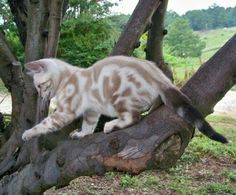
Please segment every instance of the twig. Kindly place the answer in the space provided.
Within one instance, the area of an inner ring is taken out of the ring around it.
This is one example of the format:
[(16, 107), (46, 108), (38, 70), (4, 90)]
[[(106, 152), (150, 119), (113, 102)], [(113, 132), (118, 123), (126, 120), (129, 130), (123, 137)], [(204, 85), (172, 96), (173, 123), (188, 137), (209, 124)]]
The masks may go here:
[(9, 94), (6, 94), (2, 99), (0, 102), (0, 105), (2, 103)]

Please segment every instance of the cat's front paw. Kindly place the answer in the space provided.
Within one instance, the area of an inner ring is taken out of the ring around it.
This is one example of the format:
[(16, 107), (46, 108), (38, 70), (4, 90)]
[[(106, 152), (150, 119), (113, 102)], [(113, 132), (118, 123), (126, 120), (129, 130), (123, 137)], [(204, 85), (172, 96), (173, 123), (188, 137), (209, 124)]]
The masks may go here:
[(81, 131), (79, 132), (76, 130), (75, 130), (70, 133), (70, 137), (73, 139), (77, 139), (82, 138), (88, 134), (85, 134), (85, 133)]
[(109, 133), (114, 130), (114, 129), (117, 124), (117, 120), (116, 119), (109, 122), (106, 122), (104, 126), (104, 130), (103, 128), (104, 132), (105, 133)]
[(32, 129), (28, 130), (27, 130), (23, 133), (22, 138), (23, 141), (29, 141), (32, 137), (33, 139), (34, 133), (33, 135)]

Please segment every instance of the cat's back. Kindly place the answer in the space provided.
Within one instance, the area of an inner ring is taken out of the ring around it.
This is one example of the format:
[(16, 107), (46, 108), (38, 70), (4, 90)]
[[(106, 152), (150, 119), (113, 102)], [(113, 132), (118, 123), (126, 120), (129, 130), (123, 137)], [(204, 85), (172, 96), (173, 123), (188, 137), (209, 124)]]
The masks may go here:
[(140, 59), (133, 57), (131, 57), (119, 55), (120, 56), (111, 56), (98, 61), (94, 64), (94, 67), (100, 68), (104, 68), (102, 67), (111, 65), (109, 66), (115, 65), (121, 67), (119, 68), (125, 67), (129, 67), (130, 65), (134, 65), (142, 67), (149, 68), (146, 66), (149, 66), (155, 69), (156, 69), (155, 64), (149, 61)]
[(156, 64), (150, 61), (136, 58), (135, 57), (121, 56), (110, 56), (112, 57), (108, 57), (96, 62), (93, 66), (92, 68), (97, 76), (100, 75), (98, 74), (103, 75), (105, 72), (105, 75), (110, 74), (115, 71), (116, 73), (125, 74), (126, 76), (130, 75), (130, 73), (134, 74), (137, 78), (139, 76), (146, 81), (151, 82), (157, 82), (170, 84), (170, 81), (156, 65)]

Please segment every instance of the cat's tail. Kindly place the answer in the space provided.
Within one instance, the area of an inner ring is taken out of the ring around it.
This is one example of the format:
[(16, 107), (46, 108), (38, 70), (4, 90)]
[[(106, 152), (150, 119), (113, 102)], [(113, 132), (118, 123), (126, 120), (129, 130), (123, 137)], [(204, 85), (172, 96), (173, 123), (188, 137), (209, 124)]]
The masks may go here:
[(227, 139), (222, 135), (216, 132), (204, 118), (200, 112), (195, 108), (191, 105), (189, 98), (180, 91), (175, 88), (169, 88), (165, 93), (161, 94), (161, 97), (163, 101), (167, 106), (172, 108), (177, 114), (187, 122), (191, 124), (198, 129), (202, 133), (211, 139), (222, 143), (228, 143)]

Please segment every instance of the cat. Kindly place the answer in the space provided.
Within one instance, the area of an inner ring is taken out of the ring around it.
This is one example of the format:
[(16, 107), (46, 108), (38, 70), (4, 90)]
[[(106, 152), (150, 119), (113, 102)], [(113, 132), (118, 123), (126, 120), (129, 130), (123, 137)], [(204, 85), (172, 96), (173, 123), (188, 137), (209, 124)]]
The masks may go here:
[(58, 130), (70, 123), (76, 118), (83, 116), (83, 119), (81, 131), (74, 131), (69, 135), (73, 138), (80, 138), (93, 133), (101, 114), (117, 118), (104, 124), (104, 133), (108, 133), (117, 128), (121, 129), (129, 126), (140, 120), (140, 114), (148, 110), (152, 110), (159, 106), (161, 102), (172, 109), (187, 122), (198, 129), (205, 135), (211, 139), (223, 143), (227, 143), (227, 139), (222, 135), (214, 131), (213, 129), (198, 111), (192, 106), (190, 101), (162, 72), (153, 62), (132, 57), (120, 56), (114, 56), (103, 59), (97, 62), (91, 67), (84, 69), (73, 66), (61, 60), (52, 58), (29, 62), (25, 66), (29, 73), (33, 78), (34, 85), (37, 90), (40, 97), (46, 100), (55, 97), (57, 101), (57, 108), (55, 112), (51, 114), (41, 122), (32, 128), (23, 132), (22, 139), (25, 141), (37, 136)]

